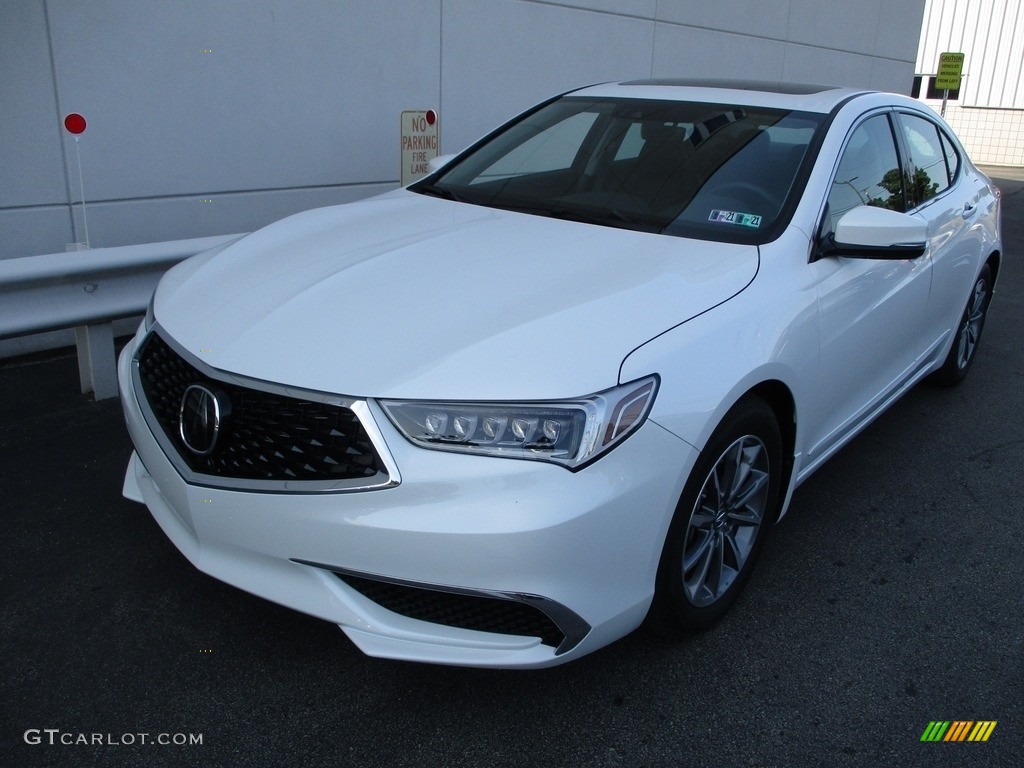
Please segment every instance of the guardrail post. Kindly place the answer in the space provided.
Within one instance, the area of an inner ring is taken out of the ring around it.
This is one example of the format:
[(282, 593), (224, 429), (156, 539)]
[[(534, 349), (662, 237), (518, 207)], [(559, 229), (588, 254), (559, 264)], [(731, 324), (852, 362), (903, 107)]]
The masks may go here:
[(92, 393), (97, 401), (118, 396), (114, 340), (112, 322), (103, 324), (80, 326), (76, 327), (76, 343), (81, 389), (83, 393)]

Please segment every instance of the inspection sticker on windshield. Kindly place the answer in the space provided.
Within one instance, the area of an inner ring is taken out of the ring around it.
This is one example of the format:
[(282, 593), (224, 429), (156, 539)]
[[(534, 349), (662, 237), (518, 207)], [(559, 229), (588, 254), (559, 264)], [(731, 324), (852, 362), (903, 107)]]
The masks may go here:
[(710, 212), (709, 221), (718, 222), (729, 223), (742, 226), (756, 228), (760, 226), (762, 217), (759, 215), (714, 209)]

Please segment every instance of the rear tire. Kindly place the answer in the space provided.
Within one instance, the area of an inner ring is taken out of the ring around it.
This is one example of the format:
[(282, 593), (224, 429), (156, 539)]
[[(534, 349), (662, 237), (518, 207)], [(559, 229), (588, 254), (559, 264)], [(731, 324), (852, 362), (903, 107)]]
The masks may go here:
[(942, 366), (932, 376), (933, 382), (941, 386), (953, 386), (960, 383), (966, 376), (976, 355), (992, 295), (992, 284), (990, 268), (986, 264), (977, 278), (960, 321), (952, 346)]
[(658, 571), (654, 600), (646, 622), (654, 632), (676, 638), (711, 626), (725, 614), (747, 583), (769, 528), (777, 519), (782, 450), (781, 432), (772, 409), (760, 398), (751, 396), (741, 401), (728, 412), (701, 453), (686, 483), (666, 539)]

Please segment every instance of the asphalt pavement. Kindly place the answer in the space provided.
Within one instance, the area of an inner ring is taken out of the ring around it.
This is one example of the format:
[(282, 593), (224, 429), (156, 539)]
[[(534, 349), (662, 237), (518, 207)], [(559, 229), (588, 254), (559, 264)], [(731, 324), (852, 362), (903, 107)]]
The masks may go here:
[[(77, 393), (76, 362), (69, 354), (0, 362), (0, 601), (0, 764), (7, 766), (780, 766), (981, 766), (1024, 766), (1024, 348), (1020, 335), (1024, 319), (1024, 174), (995, 171), (1004, 194), (1005, 262), (978, 358), (966, 382), (951, 390), (919, 385), (797, 491), (788, 517), (776, 527), (746, 593), (721, 625), (678, 644), (639, 633), (560, 669), (527, 672), (455, 669), (371, 659), (360, 654), (336, 627), (248, 595), (199, 573), (173, 548), (143, 507), (121, 498), (121, 483), (130, 448), (117, 401), (93, 402)], [(996, 721), (987, 742), (922, 742), (932, 721)]]

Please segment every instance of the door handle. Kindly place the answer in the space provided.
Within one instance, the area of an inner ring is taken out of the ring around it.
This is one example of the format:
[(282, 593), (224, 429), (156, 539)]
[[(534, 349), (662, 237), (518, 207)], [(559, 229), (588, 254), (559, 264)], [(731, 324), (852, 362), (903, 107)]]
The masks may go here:
[(965, 203), (962, 214), (964, 219), (968, 219), (973, 215), (977, 208), (976, 204), (968, 202), (969, 203)]

